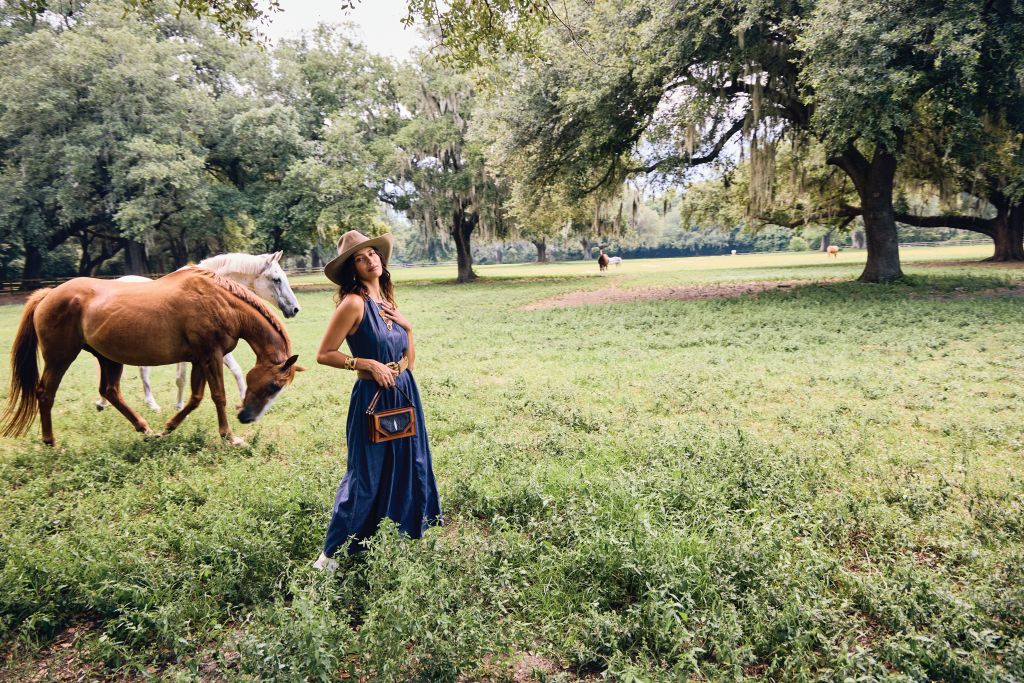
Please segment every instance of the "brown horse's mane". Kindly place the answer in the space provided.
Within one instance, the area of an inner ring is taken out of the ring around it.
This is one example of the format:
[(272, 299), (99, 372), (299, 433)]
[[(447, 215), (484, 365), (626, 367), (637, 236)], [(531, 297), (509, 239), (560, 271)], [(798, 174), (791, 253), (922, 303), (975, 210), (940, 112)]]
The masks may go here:
[(283, 337), (287, 344), (287, 348), (290, 350), (290, 339), (281, 321), (275, 316), (261, 299), (245, 287), (233, 281), (218, 275), (214, 272), (198, 266), (191, 266), (188, 270), (208, 278), (219, 286), (256, 309), (277, 332)]

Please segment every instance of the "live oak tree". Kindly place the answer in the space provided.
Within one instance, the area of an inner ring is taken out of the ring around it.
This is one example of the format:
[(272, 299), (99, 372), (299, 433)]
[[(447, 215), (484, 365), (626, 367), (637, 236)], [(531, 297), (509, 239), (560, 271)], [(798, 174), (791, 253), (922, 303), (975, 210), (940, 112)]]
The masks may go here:
[(905, 183), (915, 183), (929, 188), (942, 199), (942, 210), (928, 216), (900, 217), (900, 221), (913, 225), (950, 227), (978, 232), (993, 238), (994, 252), (988, 261), (1024, 261), (1024, 132), (1019, 132), (1020, 121), (1014, 122), (1015, 118), (1024, 116), (1024, 100), (1019, 106), (985, 116), (963, 130), (952, 132), (941, 121), (943, 107), (937, 107), (930, 126), (915, 130), (908, 140), (907, 151), (901, 170)]
[[(150, 263), (162, 271), (228, 248), (303, 251), (324, 232), (360, 226), (377, 214), (377, 182), (362, 123), (373, 114), (362, 99), (345, 107), (334, 103), (346, 98), (336, 84), (355, 71), (366, 51), (350, 50), (335, 62), (346, 65), (347, 73), (326, 74), (311, 54), (337, 36), (315, 39), (311, 49), (283, 48), (274, 57), (253, 45), (240, 45), (194, 17), (153, 10), (147, 17), (124, 12), (123, 4), (115, 0), (80, 5), (62, 21), (12, 22), (0, 45), (0, 181), (6, 199), (0, 213), (0, 235), (6, 246), (3, 259), (21, 258), (24, 287), (40, 276), (45, 254), (67, 243), (77, 244), (78, 274), (90, 274), (121, 253), (128, 271), (145, 273)], [(333, 90), (334, 104), (318, 95)]]
[[(197, 84), (191, 62), (182, 59), (183, 45), (156, 39), (151, 29), (122, 20), (120, 7), (95, 3), (75, 18), (73, 28), (56, 30), (46, 25), (0, 48), (0, 146), (3, 158), (0, 181), (10, 192), (4, 217), (23, 245), (25, 279), (38, 278), (44, 254), (72, 238), (80, 244), (79, 274), (92, 274), (101, 264), (151, 228), (189, 222), (190, 229), (203, 229), (206, 212), (205, 194), (210, 180), (203, 166), (203, 152), (199, 137), (213, 110), (210, 97)], [(147, 221), (139, 221), (138, 209), (147, 202), (160, 210)]]
[[(908, 135), (919, 123), (920, 105), (925, 99), (947, 102), (954, 115), (977, 116), (978, 72), (986, 45), (1000, 44), (997, 68), (1012, 72), (1006, 36), (1018, 34), (1022, 18), (1004, 3), (966, 2), (890, 2), (703, 0), (669, 4), (653, 1), (564, 3), (556, 14), (547, 3), (465, 0), (438, 14), (428, 3), (410, 3), (422, 16), (468, 30), (446, 32), (445, 44), (454, 54), (470, 60), (522, 44), (544, 59), (532, 61), (534, 72), (509, 98), (508, 108), (515, 113), (514, 132), (536, 166), (535, 182), (568, 175), (583, 193), (635, 173), (679, 174), (695, 164), (714, 160), (731, 145), (746, 144), (756, 166), (767, 167), (779, 136), (790, 131), (809, 131), (826, 146), (828, 163), (842, 169), (855, 188), (867, 238), (868, 260), (861, 281), (887, 281), (901, 276), (893, 201), (894, 180)], [(494, 16), (470, 31), (474, 17)]]
[[(847, 176), (838, 169), (825, 163), (823, 145), (799, 138), (783, 140), (777, 147), (771, 174), (762, 173), (761, 183), (768, 174), (770, 190), (766, 195), (751, 182), (754, 172), (750, 160), (740, 160), (717, 177), (691, 185), (684, 194), (682, 208), (684, 223), (708, 226), (744, 226), (755, 232), (766, 226), (777, 226), (802, 231), (816, 239), (821, 238), (821, 249), (827, 247), (833, 234), (859, 230), (861, 211), (855, 189)], [(953, 156), (944, 153), (942, 130), (917, 131), (909, 139), (895, 185), (894, 216), (899, 225), (923, 228), (946, 228), (972, 231), (993, 238), (997, 261), (1005, 249), (1013, 249), (1015, 241), (1002, 239), (996, 227), (1010, 212), (999, 196), (1000, 190), (1010, 184), (1016, 166), (1007, 151), (1013, 146), (992, 144), (986, 148), (987, 158), (974, 160), (978, 166), (968, 169), (959, 165)], [(984, 170), (989, 176), (978, 176)], [(992, 140), (1000, 139), (994, 132)]]
[(625, 188), (617, 188), (618, 192), (602, 195), (594, 194), (582, 200), (571, 201), (566, 198), (563, 188), (553, 185), (542, 191), (531, 191), (522, 184), (513, 182), (507, 205), (510, 222), (509, 231), (511, 237), (531, 241), (537, 250), (537, 263), (547, 262), (547, 247), (555, 240), (573, 240), (582, 243), (585, 257), (589, 259), (591, 246), (604, 240), (623, 236), (640, 209), (639, 196)]
[(488, 170), (482, 145), (467, 139), (467, 133), (473, 110), (475, 92), (470, 78), (421, 53), (414, 63), (403, 69), (400, 78), (399, 100), (405, 113), (398, 129), (391, 138), (393, 167), (389, 182), (392, 189), (386, 200), (407, 213), (428, 234), (449, 234), (455, 243), (459, 283), (476, 279), (471, 248), (472, 235), (499, 236), (506, 233), (508, 226), (503, 206), (508, 189)]

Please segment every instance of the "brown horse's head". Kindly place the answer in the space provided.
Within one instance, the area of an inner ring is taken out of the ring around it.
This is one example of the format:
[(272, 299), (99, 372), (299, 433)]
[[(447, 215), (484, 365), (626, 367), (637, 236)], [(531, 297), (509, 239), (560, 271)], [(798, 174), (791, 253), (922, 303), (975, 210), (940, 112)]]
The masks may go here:
[(246, 380), (247, 386), (243, 408), (238, 415), (239, 421), (246, 424), (254, 422), (263, 416), (283, 389), (293, 381), (296, 372), (306, 370), (301, 366), (296, 365), (298, 355), (293, 355), (281, 364), (259, 362), (247, 373)]

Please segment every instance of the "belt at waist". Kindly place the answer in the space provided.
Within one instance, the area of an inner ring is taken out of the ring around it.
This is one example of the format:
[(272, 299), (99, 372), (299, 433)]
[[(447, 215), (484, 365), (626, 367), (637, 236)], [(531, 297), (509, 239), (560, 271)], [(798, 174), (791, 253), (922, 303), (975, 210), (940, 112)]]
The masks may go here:
[[(407, 370), (409, 364), (407, 356), (403, 356), (400, 360), (401, 361), (385, 363), (386, 366), (393, 369), (398, 370), (399, 374)], [(374, 380), (374, 376), (371, 372), (364, 370), (357, 370), (357, 378), (363, 380)]]

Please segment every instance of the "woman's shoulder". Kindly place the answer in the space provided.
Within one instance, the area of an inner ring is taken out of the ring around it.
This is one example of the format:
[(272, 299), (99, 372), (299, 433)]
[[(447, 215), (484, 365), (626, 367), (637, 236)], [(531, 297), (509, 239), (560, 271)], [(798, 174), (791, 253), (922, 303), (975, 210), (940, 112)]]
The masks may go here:
[(343, 295), (336, 307), (339, 309), (356, 310), (362, 310), (364, 307), (364, 297), (357, 293), (350, 292)]
[(354, 293), (346, 293), (337, 304), (334, 314), (335, 319), (351, 319), (357, 322), (360, 321), (364, 313), (364, 304), (361, 296)]

